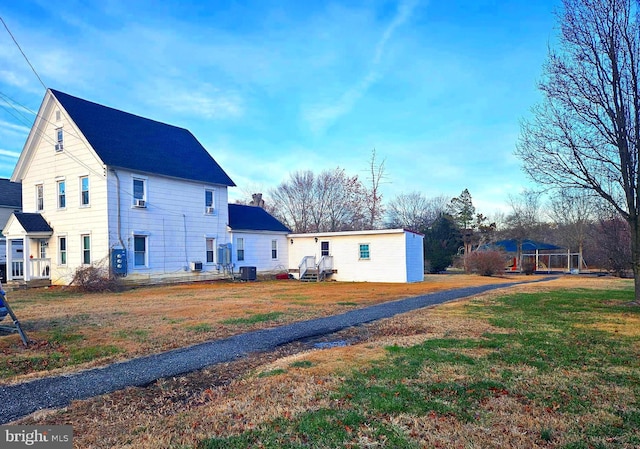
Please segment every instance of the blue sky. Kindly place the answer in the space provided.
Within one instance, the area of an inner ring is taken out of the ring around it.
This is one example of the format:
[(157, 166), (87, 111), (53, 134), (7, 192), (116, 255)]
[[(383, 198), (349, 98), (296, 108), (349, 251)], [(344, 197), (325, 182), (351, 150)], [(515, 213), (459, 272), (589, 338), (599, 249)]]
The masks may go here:
[[(513, 153), (521, 121), (540, 97), (536, 87), (556, 25), (554, 13), (561, 1), (439, 0), (302, 1), (298, 0), (211, 1), (91, 0), (53, 2), (26, 0), (2, 3), (0, 14), (47, 87), (54, 88), (86, 99), (191, 130), (237, 184), (230, 192), (230, 199), (246, 198), (253, 192), (270, 190), (297, 170), (343, 169), (364, 179), (373, 148), (381, 162), (384, 158), (387, 178), (382, 191), (387, 202), (400, 193), (417, 191), (429, 196), (456, 196), (467, 187), (479, 212), (489, 215), (507, 209), (508, 196), (519, 193), (529, 183)], [(4, 28), (0, 26), (0, 177), (10, 177), (34, 117), (30, 111), (37, 111), (45, 91)]]

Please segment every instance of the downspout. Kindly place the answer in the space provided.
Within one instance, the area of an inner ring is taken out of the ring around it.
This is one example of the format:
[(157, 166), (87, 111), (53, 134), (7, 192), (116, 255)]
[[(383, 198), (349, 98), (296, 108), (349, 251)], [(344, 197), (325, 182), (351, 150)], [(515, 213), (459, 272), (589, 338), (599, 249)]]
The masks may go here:
[(116, 170), (112, 168), (110, 170), (114, 175), (116, 180), (117, 202), (117, 231), (118, 239), (123, 249), (127, 249), (126, 248), (122, 239), (121, 230), (121, 211), (120, 188), (120, 182), (119, 177)]

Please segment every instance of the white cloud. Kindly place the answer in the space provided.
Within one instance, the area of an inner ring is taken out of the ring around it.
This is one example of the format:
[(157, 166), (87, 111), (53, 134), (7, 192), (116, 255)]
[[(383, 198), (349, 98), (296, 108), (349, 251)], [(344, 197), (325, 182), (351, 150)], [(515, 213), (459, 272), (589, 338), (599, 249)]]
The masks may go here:
[[(173, 88), (161, 88), (157, 90), (163, 94), (151, 97), (154, 104), (170, 111), (176, 113), (210, 119), (222, 119), (237, 118), (242, 116), (244, 112), (244, 108), (240, 96), (233, 92), (225, 92), (208, 84), (204, 84), (197, 87), (191, 88), (185, 85), (181, 86), (173, 86)], [(167, 85), (172, 84), (168, 82)]]
[(17, 125), (0, 119), (0, 130), (3, 131), (10, 132), (14, 134), (19, 134), (21, 135), (30, 133), (30, 128), (26, 126), (21, 125)]
[(375, 48), (374, 56), (370, 63), (370, 69), (362, 79), (353, 86), (344, 92), (340, 98), (331, 105), (323, 104), (313, 106), (303, 115), (312, 131), (317, 134), (322, 133), (341, 117), (351, 111), (354, 106), (381, 77), (380, 65), (388, 42), (392, 37), (397, 28), (404, 24), (409, 18), (416, 5), (416, 0), (403, 1), (398, 7), (398, 10), (394, 18), (384, 31)]
[(8, 150), (0, 149), (0, 156), (18, 159), (20, 156), (20, 152), (12, 151)]

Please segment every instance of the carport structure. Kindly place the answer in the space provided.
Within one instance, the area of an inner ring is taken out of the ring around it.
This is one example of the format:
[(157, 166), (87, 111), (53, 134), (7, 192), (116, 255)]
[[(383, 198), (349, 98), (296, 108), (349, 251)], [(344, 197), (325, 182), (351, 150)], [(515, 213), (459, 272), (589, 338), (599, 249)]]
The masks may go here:
[(533, 266), (535, 271), (549, 273), (553, 271), (578, 272), (583, 268), (587, 268), (581, 253), (572, 253), (569, 248), (565, 248), (556, 245), (528, 239), (520, 241), (515, 239), (498, 241), (494, 245), (513, 256), (510, 265), (508, 269), (512, 271), (523, 271), (523, 267)]

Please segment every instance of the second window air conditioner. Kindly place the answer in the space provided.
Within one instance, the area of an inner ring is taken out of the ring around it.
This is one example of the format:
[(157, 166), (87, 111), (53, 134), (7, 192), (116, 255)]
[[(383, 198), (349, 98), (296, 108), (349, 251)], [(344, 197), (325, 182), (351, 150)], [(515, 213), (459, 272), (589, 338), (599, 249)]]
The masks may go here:
[(134, 206), (140, 208), (146, 208), (146, 201), (143, 199), (135, 199), (134, 202)]

